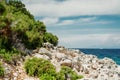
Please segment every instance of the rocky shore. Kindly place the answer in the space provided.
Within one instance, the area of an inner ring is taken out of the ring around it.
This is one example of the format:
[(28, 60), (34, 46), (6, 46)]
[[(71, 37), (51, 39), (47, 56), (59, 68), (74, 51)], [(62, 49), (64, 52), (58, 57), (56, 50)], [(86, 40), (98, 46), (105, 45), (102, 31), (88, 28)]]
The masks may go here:
[[(44, 44), (44, 47), (37, 49), (33, 51), (32, 55), (29, 55), (23, 58), (25, 59), (33, 57), (42, 58), (51, 61), (52, 64), (56, 67), (56, 71), (59, 72), (61, 68), (61, 66), (68, 66), (72, 68), (77, 74), (82, 75), (85, 77), (79, 80), (120, 80), (120, 66), (116, 64), (113, 60), (108, 58), (98, 59), (97, 56), (93, 55), (87, 55), (84, 53), (78, 50), (71, 49), (67, 49), (63, 47), (55, 47), (50, 44)], [(3, 65), (5, 69), (5, 74), (4, 78), (0, 78), (0, 80), (39, 80), (38, 78), (30, 77), (26, 74), (23, 67), (25, 61), (21, 60), (17, 62), (17, 66), (10, 66), (9, 64), (3, 63)], [(67, 80), (69, 80), (68, 78)]]

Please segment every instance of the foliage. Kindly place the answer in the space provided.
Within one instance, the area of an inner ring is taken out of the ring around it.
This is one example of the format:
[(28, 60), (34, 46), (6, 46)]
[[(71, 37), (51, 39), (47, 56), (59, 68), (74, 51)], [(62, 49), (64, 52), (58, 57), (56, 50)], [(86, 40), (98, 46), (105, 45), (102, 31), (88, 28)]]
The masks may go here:
[[(34, 49), (38, 47), (41, 47), (44, 42), (49, 42), (55, 45), (57, 45), (58, 41), (58, 38), (54, 35), (50, 33), (47, 33), (46, 31), (46, 27), (43, 22), (39, 21), (36, 21), (31, 13), (26, 9), (24, 4), (21, 1), (17, 0), (9, 0), (5, 1), (3, 0), (0, 4), (0, 10), (6, 14), (2, 14), (0, 13), (1, 17), (0, 15), (0, 41), (1, 45), (0, 43), (0, 48), (6, 49), (7, 50), (12, 47), (13, 44), (10, 44), (15, 42), (12, 39), (12, 35), (17, 35), (17, 37), (15, 38), (21, 39), (24, 44), (26, 48), (30, 49)], [(50, 39), (50, 40), (48, 39), (49, 37)]]
[(6, 9), (5, 8), (0, 2), (0, 15), (4, 13)]
[(58, 39), (57, 36), (54, 35), (50, 33), (45, 33), (44, 39), (43, 37), (44, 42), (49, 42), (53, 44), (55, 47), (58, 43)]
[(9, 37), (4, 36), (0, 36), (0, 49), (4, 49), (9, 50), (11, 49), (11, 45), (10, 47), (11, 43), (10, 39), (7, 38)]
[(40, 76), (40, 80), (56, 80), (56, 77), (54, 76), (50, 76), (52, 75), (45, 73), (47, 74), (44, 74)]
[(69, 75), (70, 79), (71, 80), (75, 80), (83, 78), (84, 77), (80, 75), (76, 75), (78, 74), (73, 71), (72, 70), (71, 68), (66, 66), (62, 66), (61, 70), (60, 71), (57, 76), (57, 79), (60, 80), (66, 80), (66, 76), (67, 78)]
[(4, 67), (3, 69), (2, 65), (0, 61), (0, 77), (3, 76), (4, 76)]
[(25, 8), (25, 6), (22, 2), (21, 4), (21, 1), (9, 1), (9, 6), (10, 4), (13, 8), (14, 7), (12, 12), (14, 19), (13, 17), (13, 21), (12, 30), (16, 31), (18, 34), (19, 38), (21, 38), (23, 43), (24, 43), (27, 48), (31, 49), (35, 49), (37, 47), (41, 47), (43, 43), (47, 41), (53, 44), (57, 45), (58, 41), (58, 38), (55, 36), (51, 34), (50, 35), (49, 37), (51, 38), (51, 41), (45, 40), (47, 39), (43, 37), (47, 35), (44, 33), (48, 33), (46, 31), (46, 27), (43, 22), (37, 21), (35, 21), (33, 15), (30, 14), (29, 11), (28, 12)]
[(34, 19), (33, 15), (31, 15), (29, 11), (26, 10), (25, 5), (20, 1), (16, 1), (18, 0), (14, 1), (16, 0), (9, 0), (8, 5), (11, 6), (15, 7), (12, 12), (15, 13), (20, 11), (21, 13), (25, 13), (24, 14), (29, 16), (29, 18)]
[(33, 59), (29, 59), (25, 61), (25, 63), (24, 67), (27, 74), (31, 76), (36, 76), (40, 78), (40, 80), (66, 80), (66, 75), (70, 75), (70, 79), (73, 80), (75, 80), (83, 78), (83, 76), (77, 75), (78, 74), (73, 71), (72, 70), (71, 68), (64, 66), (61, 68), (60, 72), (57, 73), (55, 70), (55, 68), (50, 62), (50, 61), (39, 58), (31, 58)]
[[(12, 63), (12, 61), (14, 58), (19, 56), (19, 52), (14, 48), (12, 48), (11, 51), (5, 50), (7, 49), (0, 49), (0, 58), (3, 58), (5, 62), (10, 63)], [(17, 59), (18, 59), (18, 58), (17, 57)]]
[(55, 76), (56, 75), (55, 68), (49, 61), (39, 58), (31, 58), (33, 59), (29, 59), (25, 62), (25, 66), (24, 67), (27, 74), (31, 76), (37, 76), (43, 79), (46, 77), (44, 76), (47, 76), (49, 73), (49, 76), (45, 78), (47, 78), (50, 77), (52, 78), (52, 76)]

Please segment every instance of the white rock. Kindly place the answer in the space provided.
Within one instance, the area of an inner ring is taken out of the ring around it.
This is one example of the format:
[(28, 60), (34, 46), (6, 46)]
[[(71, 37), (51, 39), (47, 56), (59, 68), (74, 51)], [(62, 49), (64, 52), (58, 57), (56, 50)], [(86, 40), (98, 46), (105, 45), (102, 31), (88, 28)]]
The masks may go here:
[(61, 53), (57, 52), (56, 54), (55, 52), (55, 57), (59, 59), (66, 59), (68, 57), (63, 53)]
[(62, 63), (72, 63), (72, 61), (68, 59), (64, 59), (66, 60), (62, 61)]
[(13, 80), (17, 80), (17, 77), (14, 77)]
[(44, 54), (50, 57), (48, 58), (51, 58), (52, 57), (51, 52), (44, 48), (40, 48), (38, 53), (45, 55)]
[(67, 66), (72, 67), (73, 65), (72, 66), (72, 61), (68, 59), (64, 59), (66, 60), (60, 62), (61, 65), (63, 66)]
[(117, 68), (117, 72), (118, 70), (120, 73), (120, 66), (118, 66)]
[(38, 53), (52, 53), (49, 51), (45, 48), (40, 48)]
[(39, 78), (29, 77), (28, 77), (23, 80), (39, 80)]
[(91, 71), (93, 72), (90, 72), (89, 77), (93, 79), (97, 79), (99, 74), (99, 73), (95, 71)]
[(98, 67), (98, 65), (97, 64), (93, 64), (92, 67), (95, 71)]
[(41, 58), (48, 60), (51, 58), (47, 57), (49, 56), (43, 55), (36, 53), (34, 56), (34, 57)]
[(13, 73), (13, 76), (17, 77), (18, 75), (18, 73)]
[(4, 78), (4, 80), (11, 80), (8, 78)]

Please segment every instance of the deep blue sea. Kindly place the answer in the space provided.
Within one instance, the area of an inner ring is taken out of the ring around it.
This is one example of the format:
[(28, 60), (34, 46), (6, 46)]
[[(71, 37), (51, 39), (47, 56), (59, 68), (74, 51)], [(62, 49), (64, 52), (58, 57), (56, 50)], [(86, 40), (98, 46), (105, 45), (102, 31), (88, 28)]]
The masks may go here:
[(113, 59), (119, 66), (120, 64), (120, 49), (82, 49), (78, 48), (78, 49), (86, 54), (91, 54), (95, 55), (99, 58), (101, 59), (102, 58), (107, 57)]

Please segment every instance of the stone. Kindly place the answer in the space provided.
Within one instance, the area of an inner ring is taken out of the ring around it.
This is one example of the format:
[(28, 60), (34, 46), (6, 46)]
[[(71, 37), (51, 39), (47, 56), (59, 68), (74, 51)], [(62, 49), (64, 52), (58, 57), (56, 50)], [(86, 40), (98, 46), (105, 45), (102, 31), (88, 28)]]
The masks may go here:
[(89, 76), (93, 79), (97, 79), (99, 74), (97, 73), (99, 72), (93, 71), (92, 71)]
[(52, 56), (50, 51), (44, 48), (40, 48), (38, 53), (47, 55), (48, 56), (51, 58)]
[(66, 59), (60, 63), (62, 65), (60, 66), (65, 66), (72, 67), (72, 61), (68, 59)]
[(23, 80), (39, 80), (39, 78), (29, 77), (28, 77)]
[(13, 73), (13, 76), (17, 77), (18, 75), (18, 73)]
[(38, 53), (39, 49), (36, 49), (31, 52), (35, 53)]
[(54, 49), (54, 48), (53, 44), (52, 44), (48, 42), (47, 42), (43, 44), (43, 47), (50, 49), (50, 48)]
[[(41, 48), (35, 51), (32, 51), (35, 53), (31, 55), (33, 56), (24, 56), (24, 59), (30, 58), (34, 57), (41, 58), (51, 61), (51, 62), (55, 67), (57, 72), (59, 72), (61, 70), (61, 66), (68, 66), (72, 68), (72, 70), (76, 72), (77, 74), (82, 75), (85, 77), (82, 79), (77, 79), (80, 80), (120, 80), (120, 66), (117, 65), (113, 60), (108, 58), (98, 59), (96, 56), (92, 55), (88, 55), (80, 51), (77, 51), (73, 49), (67, 49), (63, 47), (59, 47), (55, 46), (57, 47), (52, 46), (55, 48), (50, 47), (50, 45), (48, 46), (48, 44), (44, 44), (48, 47), (47, 48)], [(29, 77), (25, 72), (23, 68), (23, 61), (25, 60), (21, 60), (21, 62), (17, 62), (20, 64), (16, 66), (22, 66), (17, 68), (16, 68), (10, 65), (5, 63), (4, 65), (5, 71), (5, 78), (2, 80), (5, 80), (6, 77), (6, 80), (11, 80), (9, 79), (16, 80), (39, 80), (39, 78)], [(69, 78), (69, 75), (68, 76)]]
[(14, 77), (13, 80), (17, 80), (17, 77)]
[(3, 80), (11, 80), (8, 78), (3, 78)]
[(67, 58), (67, 56), (63, 53), (56, 52), (55, 54), (54, 54), (56, 59), (61, 60), (63, 60)]
[(45, 48), (40, 48), (38, 52), (39, 53), (52, 53), (49, 51)]
[(85, 67), (83, 72), (86, 74), (89, 74), (89, 70), (86, 68)]
[(92, 67), (92, 69), (96, 70), (98, 67), (98, 65), (97, 64), (93, 64)]
[(48, 56), (44, 55), (43, 55), (36, 53), (34, 56), (34, 57), (41, 58), (48, 60), (50, 60), (50, 58)]

